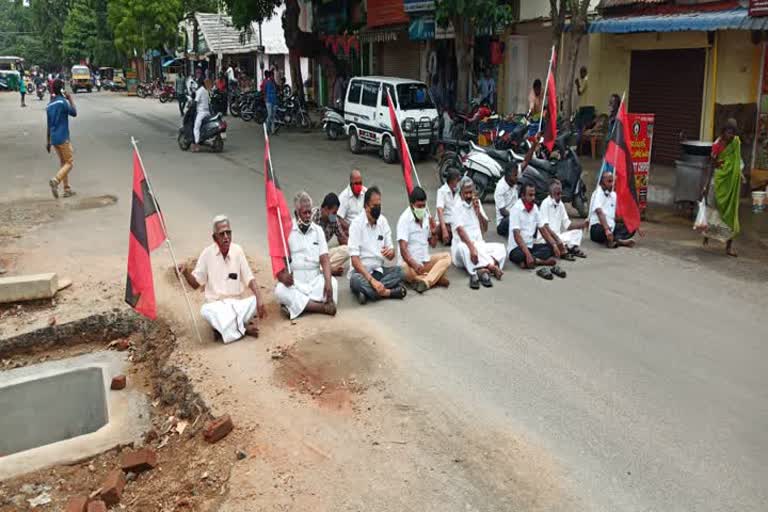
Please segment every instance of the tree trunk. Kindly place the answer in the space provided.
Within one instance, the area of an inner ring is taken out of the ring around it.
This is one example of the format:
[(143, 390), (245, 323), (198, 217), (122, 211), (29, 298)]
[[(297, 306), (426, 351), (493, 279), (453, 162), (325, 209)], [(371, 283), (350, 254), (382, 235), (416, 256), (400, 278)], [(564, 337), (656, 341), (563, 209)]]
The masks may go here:
[(304, 101), (304, 94), (303, 79), (301, 67), (301, 59), (300, 55), (296, 49), (289, 49), (289, 58), (291, 78), (293, 86), (293, 93), (303, 101)]
[(452, 21), (455, 35), (455, 40), (454, 38), (457, 71), (456, 92), (456, 105), (458, 110), (468, 111), (468, 99), (471, 92), (471, 83), (473, 59), (472, 58), (472, 47), (474, 31), (471, 27), (465, 25), (463, 17), (454, 17)]
[(580, 45), (584, 35), (583, 33), (574, 33), (570, 35), (570, 46), (565, 64), (567, 71), (564, 87), (567, 92), (564, 103), (563, 114), (566, 119), (569, 119), (573, 113), (573, 97), (576, 86), (575, 82), (577, 70), (578, 57), (580, 52)]

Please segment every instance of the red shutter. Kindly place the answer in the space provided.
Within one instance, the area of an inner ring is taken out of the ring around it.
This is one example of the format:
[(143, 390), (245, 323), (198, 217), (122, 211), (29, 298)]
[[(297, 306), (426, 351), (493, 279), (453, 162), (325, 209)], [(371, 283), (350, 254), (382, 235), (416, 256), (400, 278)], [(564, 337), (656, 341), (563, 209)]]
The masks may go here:
[(371, 28), (392, 25), (404, 24), (409, 22), (409, 17), (405, 14), (403, 0), (368, 0), (367, 5), (368, 9), (367, 16), (367, 27)]

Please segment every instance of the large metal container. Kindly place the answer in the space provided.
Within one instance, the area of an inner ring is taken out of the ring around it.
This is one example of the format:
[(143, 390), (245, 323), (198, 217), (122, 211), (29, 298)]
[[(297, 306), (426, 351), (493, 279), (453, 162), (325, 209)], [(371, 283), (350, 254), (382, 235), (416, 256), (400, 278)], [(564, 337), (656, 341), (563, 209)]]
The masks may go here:
[(682, 155), (680, 160), (675, 160), (676, 176), (674, 195), (675, 203), (684, 202), (696, 202), (700, 200), (702, 190), (709, 172), (709, 156), (711, 152), (712, 142), (687, 140), (681, 142)]

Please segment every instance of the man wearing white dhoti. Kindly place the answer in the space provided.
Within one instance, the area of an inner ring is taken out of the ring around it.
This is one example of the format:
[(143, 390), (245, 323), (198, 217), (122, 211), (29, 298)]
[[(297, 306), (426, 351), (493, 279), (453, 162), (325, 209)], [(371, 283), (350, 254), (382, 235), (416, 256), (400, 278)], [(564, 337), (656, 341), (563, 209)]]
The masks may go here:
[(541, 244), (547, 243), (542, 231), (547, 230), (555, 245), (554, 255), (568, 261), (573, 261), (575, 257), (586, 258), (586, 254), (580, 248), (583, 236), (582, 230), (589, 228), (589, 219), (574, 222), (569, 217), (562, 199), (562, 186), (558, 180), (553, 180), (550, 186), (550, 195), (544, 199), (539, 207), (540, 220), (544, 227), (539, 230), (538, 238), (536, 243)]
[(466, 269), (470, 276), (470, 288), (478, 289), (481, 283), (486, 287), (492, 287), (491, 274), (499, 280), (503, 274), (502, 270), (506, 257), (506, 250), (503, 244), (485, 242), (483, 236), (488, 227), (488, 219), (475, 192), (475, 185), (471, 178), (465, 177), (459, 182), (460, 198), (454, 208), (453, 228), (454, 233), (451, 251), (453, 262), (457, 267)]
[(291, 273), (286, 268), (278, 274), (275, 294), (285, 313), (293, 320), (305, 312), (323, 313), (331, 316), (335, 316), (338, 292), (336, 279), (332, 277), (328, 247), (323, 229), (312, 221), (312, 199), (306, 192), (301, 192), (295, 197), (294, 204), (295, 221), (287, 241), (291, 257)]
[[(193, 289), (204, 287), (206, 302), (200, 310), (201, 316), (206, 319), (225, 344), (241, 339), (245, 334), (258, 337), (258, 327), (257, 318), (265, 318), (266, 310), (257, 285), (242, 248), (238, 244), (232, 243), (232, 233), (229, 219), (221, 214), (213, 219), (213, 243), (202, 251), (193, 270), (182, 264), (179, 269)], [(253, 295), (243, 300), (242, 296), (246, 287), (250, 289)]]

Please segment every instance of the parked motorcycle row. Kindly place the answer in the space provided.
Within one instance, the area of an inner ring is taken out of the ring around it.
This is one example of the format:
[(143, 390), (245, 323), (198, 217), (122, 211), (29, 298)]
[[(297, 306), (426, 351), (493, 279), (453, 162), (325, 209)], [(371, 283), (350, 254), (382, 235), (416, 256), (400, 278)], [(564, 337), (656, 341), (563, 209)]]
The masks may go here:
[[(296, 127), (306, 130), (313, 125), (306, 104), (298, 95), (291, 93), (290, 88), (284, 88), (278, 99), (278, 103), (274, 113), (273, 128), (275, 134), (283, 127)], [(262, 125), (267, 119), (267, 110), (264, 95), (259, 91), (247, 91), (242, 93), (234, 93), (231, 99), (229, 109), (231, 115), (242, 119), (247, 122), (254, 121)]]

